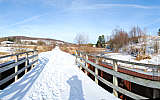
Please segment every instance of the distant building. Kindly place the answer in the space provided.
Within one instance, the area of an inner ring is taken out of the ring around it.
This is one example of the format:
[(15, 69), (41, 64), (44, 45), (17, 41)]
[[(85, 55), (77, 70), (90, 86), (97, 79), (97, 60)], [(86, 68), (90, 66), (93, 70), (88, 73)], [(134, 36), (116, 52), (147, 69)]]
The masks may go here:
[(0, 43), (3, 45), (12, 44), (14, 44), (14, 42), (8, 41), (4, 41)]
[(58, 41), (57, 40), (56, 44), (64, 44), (64, 42)]
[(29, 42), (37, 43), (39, 41), (37, 40), (21, 40), (22, 43), (31, 43)]
[(96, 47), (96, 44), (93, 44), (93, 47)]

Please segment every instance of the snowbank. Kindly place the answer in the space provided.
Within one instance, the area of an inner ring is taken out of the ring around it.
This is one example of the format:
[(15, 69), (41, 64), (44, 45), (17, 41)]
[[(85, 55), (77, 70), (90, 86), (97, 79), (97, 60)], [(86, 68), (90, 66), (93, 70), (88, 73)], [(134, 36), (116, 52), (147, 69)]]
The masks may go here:
[[(134, 59), (136, 58), (130, 55), (119, 53), (108, 53), (110, 54), (105, 54), (105, 56), (111, 58), (121, 60), (132, 62), (140, 63), (151, 64), (159, 65), (160, 63), (160, 55), (156, 55), (151, 57), (153, 59), (147, 59), (138, 61)], [(144, 70), (150, 72), (154, 69), (143, 66), (131, 65), (129, 64), (119, 63), (120, 65), (124, 67), (124, 66), (129, 68), (138, 69)], [(108, 63), (112, 63), (112, 61), (108, 61)]]

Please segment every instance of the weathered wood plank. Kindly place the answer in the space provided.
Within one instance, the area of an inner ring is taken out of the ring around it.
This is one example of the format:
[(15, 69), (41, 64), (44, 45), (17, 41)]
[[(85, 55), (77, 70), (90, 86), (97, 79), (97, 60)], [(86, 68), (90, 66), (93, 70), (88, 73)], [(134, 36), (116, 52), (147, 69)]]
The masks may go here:
[[(15, 68), (15, 73), (17, 73), (18, 69), (18, 65), (16, 65)], [(16, 62), (17, 63), (19, 59), (18, 60), (18, 55), (16, 55), (15, 63)], [(15, 81), (19, 80), (18, 79), (18, 75), (15, 76)]]
[(25, 62), (27, 60), (25, 59), (22, 60), (18, 62), (16, 62), (7, 66), (0, 68), (0, 73), (1, 73), (12, 68), (21, 64)]
[[(29, 66), (28, 65), (29, 61), (28, 57), (28, 53), (26, 53), (26, 56), (25, 67)], [(25, 70), (25, 75), (27, 72), (27, 68)]]
[(33, 55), (27, 58), (30, 59), (31, 59), (38, 56), (38, 53), (37, 55)]
[(10, 55), (2, 56), (0, 58), (1, 59), (13, 56), (21, 55), (27, 53), (38, 51), (36, 50), (34, 51), (30, 51), (19, 53)]
[[(99, 56), (91, 54), (89, 54), (82, 52), (80, 53), (84, 55), (86, 54), (89, 56), (91, 56), (97, 58), (103, 58), (109, 60), (113, 60), (111, 61), (116, 60), (118, 62), (129, 64), (131, 64), (141, 66), (149, 67), (154, 68), (152, 67), (156, 68), (160, 68), (160, 65), (150, 64), (140, 63), (127, 61), (115, 59), (106, 57), (107, 56)], [(78, 52), (80, 52), (79, 50)]]
[[(21, 64), (25, 62), (27, 60), (25, 59), (22, 60), (18, 62), (16, 62), (14, 63), (1, 68), (0, 69), (0, 73), (1, 73), (12, 68)], [(27, 58), (30, 59), (31, 59), (39, 55), (34, 55)]]
[(126, 90), (120, 87), (114, 85), (110, 82), (109, 82), (101, 77), (97, 75), (91, 70), (85, 67), (85, 65), (79, 62), (78, 62), (80, 65), (90, 73), (96, 77), (102, 82), (108, 86), (123, 94), (124, 94), (132, 98), (137, 100), (144, 99), (148, 99), (148, 98), (141, 96)]
[(134, 83), (147, 87), (160, 89), (160, 82), (156, 81), (148, 80), (136, 77), (125, 74), (118, 72), (116, 72), (110, 69), (104, 67), (96, 64), (88, 60), (86, 60), (87, 62), (88, 63), (92, 65), (93, 66), (94, 66), (99, 69), (103, 71), (112, 75), (120, 78)]
[(38, 61), (39, 60), (34, 60), (36, 61), (31, 62), (28, 66), (23, 68), (17, 72), (12, 74), (12, 75), (9, 76), (0, 81), (0, 85), (4, 84), (5, 83), (13, 78), (17, 75), (19, 74), (32, 65)]
[(115, 85), (114, 85), (110, 82), (106, 80), (99, 76), (98, 79), (105, 84), (117, 91), (127, 96), (137, 100), (148, 99), (148, 98), (141, 96), (126, 90)]
[[(118, 68), (117, 61), (113, 60), (113, 69), (116, 73), (118, 70)], [(115, 76), (113, 76), (113, 84), (114, 86), (118, 86), (118, 78)], [(117, 97), (118, 97), (118, 93), (113, 87), (113, 94)]]

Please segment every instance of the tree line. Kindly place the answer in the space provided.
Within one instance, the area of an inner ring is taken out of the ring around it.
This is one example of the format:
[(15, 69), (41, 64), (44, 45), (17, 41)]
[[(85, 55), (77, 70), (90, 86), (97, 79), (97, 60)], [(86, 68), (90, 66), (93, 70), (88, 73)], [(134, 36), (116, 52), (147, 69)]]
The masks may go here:
[(132, 29), (128, 32), (122, 29), (114, 29), (112, 33), (112, 35), (107, 43), (110, 44), (110, 48), (113, 49), (115, 50), (113, 51), (117, 51), (124, 46), (128, 45), (130, 42), (131, 44), (138, 43), (139, 41), (139, 39), (145, 38), (146, 34), (146, 29), (142, 29), (138, 26), (133, 26), (135, 27), (131, 28)]
[[(110, 48), (115, 51), (117, 51), (124, 46), (130, 43), (138, 43), (138, 39), (139, 39), (146, 36), (146, 29), (143, 29), (138, 26), (134, 26), (134, 28), (133, 26), (129, 32), (128, 32), (121, 28), (117, 28), (113, 30), (111, 36), (110, 34), (109, 39), (106, 40), (105, 35), (101, 35), (99, 36), (97, 41), (96, 43), (96, 47), (103, 48), (105, 48), (107, 43), (108, 45), (109, 43)], [(78, 45), (87, 44), (88, 40), (88, 36), (86, 39), (86, 36), (82, 34), (77, 34), (75, 39), (76, 43), (80, 44)], [(159, 29), (159, 33), (160, 35), (160, 31)]]

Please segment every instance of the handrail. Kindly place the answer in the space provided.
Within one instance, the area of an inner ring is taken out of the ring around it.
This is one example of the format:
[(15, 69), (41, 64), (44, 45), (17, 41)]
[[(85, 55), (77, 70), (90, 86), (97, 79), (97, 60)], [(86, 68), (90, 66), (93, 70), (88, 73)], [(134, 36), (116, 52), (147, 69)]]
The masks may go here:
[(17, 53), (9, 55), (1, 56), (0, 59), (7, 58), (8, 57), (21, 55), (27, 53), (34, 52), (38, 52), (38, 50), (33, 50), (35, 51), (30, 51), (19, 53)]
[[(11, 61), (12, 62), (6, 65), (2, 65), (0, 68), (0, 74), (1, 74), (6, 71), (10, 70), (11, 68), (15, 68), (15, 70), (13, 74), (9, 75), (6, 77), (2, 79), (1, 78), (0, 76), (0, 86), (4, 84), (15, 77), (15, 81), (19, 80), (18, 79), (18, 75), (24, 71), (25, 71), (25, 75), (27, 72), (27, 70), (30, 66), (32, 70), (34, 64), (35, 66), (35, 63), (38, 63), (38, 50), (34, 50), (34, 51), (30, 51), (14, 54), (0, 57), (0, 59), (7, 58), (7, 57), (16, 56), (16, 59)], [(24, 63), (25, 63), (23, 67), (24, 68), (18, 69), (19, 64), (20, 65), (22, 64)], [(19, 60), (19, 55), (23, 55), (21, 54), (25, 54), (26, 56), (20, 59)], [(31, 52), (32, 52), (32, 55), (28, 57), (28, 54)], [(9, 60), (8, 62), (10, 62)]]
[[(120, 87), (118, 87), (118, 81), (117, 77), (127, 81), (135, 83), (143, 86), (148, 87), (155, 89), (160, 89), (160, 82), (158, 81), (154, 81), (141, 78), (129, 75), (129, 74), (122, 73), (118, 72), (118, 67), (117, 62), (120, 62), (130, 64), (143, 66), (152, 67), (153, 69), (153, 66), (159, 69), (160, 65), (147, 64), (131, 62), (127, 61), (119, 60), (105, 57), (92, 55), (82, 52), (78, 51), (78, 54), (76, 51), (76, 63), (80, 65), (80, 69), (84, 68), (86, 74), (86, 72), (88, 72), (95, 76), (95, 81), (98, 85), (97, 79), (98, 80), (102, 82), (112, 88), (113, 88), (113, 93), (114, 91), (115, 96), (118, 96), (117, 91), (134, 99), (147, 99), (147, 97), (144, 97), (140, 95), (133, 93), (130, 91), (128, 91)], [(102, 66), (97, 63), (100, 58), (101, 58), (113, 61), (112, 69), (106, 68)], [(99, 76), (97, 72), (96, 71), (96, 70), (100, 70), (107, 73), (111, 75), (113, 75), (113, 83), (110, 82), (104, 79), (103, 77)], [(88, 60), (88, 56), (91, 56), (96, 58), (96, 63), (92, 62), (93, 61)], [(94, 72), (88, 68), (87, 64), (89, 64), (95, 67), (95, 71)]]
[(160, 65), (152, 64), (140, 63), (127, 61), (115, 59), (104, 56), (100, 56), (91, 54), (84, 53), (86, 52), (76, 51), (83, 54), (84, 55), (88, 54), (86, 55), (98, 58), (101, 58), (109, 60), (116, 60), (118, 62), (129, 64), (139, 65), (140, 66), (153, 67), (160, 68)]
[(0, 85), (2, 85), (13, 78), (17, 75), (24, 71), (24, 70), (28, 68), (32, 65), (38, 61), (39, 60), (36, 60), (32, 62), (27, 66), (21, 69), (17, 72), (12, 74), (5, 78), (0, 81)]
[(81, 64), (83, 68), (93, 75), (97, 78), (102, 82), (110, 87), (111, 87), (117, 90), (117, 91), (122, 93), (132, 98), (137, 100), (138, 99), (148, 99), (148, 98), (141, 96), (126, 90), (120, 87), (114, 85), (110, 82), (106, 80), (98, 75), (96, 75), (93, 71), (88, 68), (85, 67), (85, 65), (79, 62), (80, 66)]

